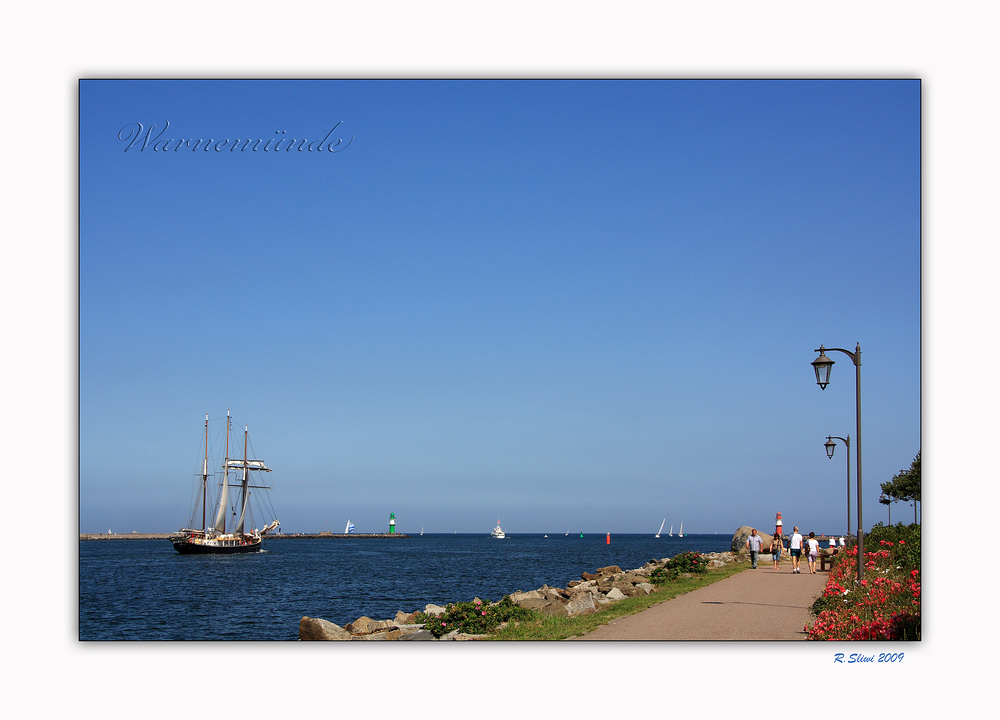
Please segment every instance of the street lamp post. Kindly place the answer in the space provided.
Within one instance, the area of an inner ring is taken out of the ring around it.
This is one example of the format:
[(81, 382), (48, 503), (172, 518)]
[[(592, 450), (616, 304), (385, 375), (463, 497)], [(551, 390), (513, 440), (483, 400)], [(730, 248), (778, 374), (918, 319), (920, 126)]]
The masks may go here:
[(828, 458), (832, 459), (836, 445), (832, 439), (840, 440), (845, 443), (847, 450), (847, 535), (851, 536), (850, 487), (851, 474), (850, 461), (850, 447), (851, 449), (850, 435), (845, 438), (837, 436), (828, 436), (828, 441), (824, 444)]
[[(830, 348), (843, 353), (850, 357), (856, 369), (856, 445), (858, 516), (857, 539), (857, 578), (859, 582), (864, 578), (864, 549), (862, 475), (861, 429), (861, 352), (859, 342), (854, 352), (840, 348)], [(814, 368), (817, 382), (823, 390), (829, 384), (833, 361), (825, 355), (825, 348), (822, 344), (815, 352), (819, 352), (820, 356), (811, 363)]]

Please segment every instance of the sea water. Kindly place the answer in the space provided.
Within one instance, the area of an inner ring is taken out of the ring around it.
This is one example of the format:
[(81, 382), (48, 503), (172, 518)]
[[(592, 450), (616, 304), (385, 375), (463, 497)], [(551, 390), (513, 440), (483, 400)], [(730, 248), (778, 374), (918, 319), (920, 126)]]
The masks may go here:
[(296, 640), (301, 616), (320, 617), (343, 626), (361, 616), (391, 620), (397, 612), (423, 610), (425, 605), (479, 599), (496, 601), (516, 590), (529, 591), (545, 585), (561, 587), (602, 566), (617, 565), (624, 570), (638, 568), (650, 560), (671, 557), (682, 551), (719, 552), (730, 550), (732, 535), (693, 535), (655, 538), (651, 535), (612, 535), (609, 545), (605, 534), (514, 535), (498, 540), (485, 535), (428, 534), (403, 538), (312, 539), (266, 538), (263, 552), (237, 555), (180, 555), (167, 540), (108, 540), (79, 542), (79, 639), (84, 641), (235, 640), (241, 641)]

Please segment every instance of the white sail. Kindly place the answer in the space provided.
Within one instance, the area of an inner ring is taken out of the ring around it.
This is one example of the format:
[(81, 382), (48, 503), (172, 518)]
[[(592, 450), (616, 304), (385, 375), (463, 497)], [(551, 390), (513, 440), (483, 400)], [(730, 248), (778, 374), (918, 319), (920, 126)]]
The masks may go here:
[(665, 518), (664, 518), (658, 531), (655, 537), (659, 538), (665, 523)]
[(219, 506), (214, 525), (214, 529), (219, 532), (225, 532), (225, 528), (226, 514), (228, 506), (228, 470), (224, 475), (222, 486), (220, 493)]
[(214, 525), (216, 531), (224, 533), (228, 506), (228, 479), (229, 459), (228, 455), (229, 449), (228, 445), (230, 416), (227, 410), (226, 445), (226, 455), (224, 463), (224, 474), (222, 486), (220, 493), (219, 505)]
[(244, 524), (250, 491), (247, 488), (248, 477), (247, 476), (247, 472), (244, 468), (241, 496), (241, 510), (238, 522), (236, 524), (234, 530), (238, 530), (241, 534), (244, 530)]
[(252, 471), (271, 472), (271, 469), (266, 467), (263, 461), (257, 460), (251, 460), (229, 459), (226, 464), (226, 468), (243, 469), (245, 465), (246, 468)]

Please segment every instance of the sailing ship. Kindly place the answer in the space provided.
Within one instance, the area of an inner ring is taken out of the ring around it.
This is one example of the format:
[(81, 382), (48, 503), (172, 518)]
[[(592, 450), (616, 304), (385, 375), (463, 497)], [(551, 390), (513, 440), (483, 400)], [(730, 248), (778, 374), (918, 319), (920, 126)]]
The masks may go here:
[(349, 534), (354, 533), (355, 529), (355, 527), (353, 523), (349, 519), (347, 522), (344, 533)]
[(683, 537), (683, 522), (681, 522), (678, 537)]
[(664, 524), (665, 524), (665, 518), (664, 518), (659, 530), (658, 531), (655, 536), (655, 538), (660, 538)]
[(669, 537), (673, 537), (672, 526), (672, 524), (668, 535)]
[[(175, 549), (182, 554), (225, 554), (257, 552), (261, 550), (264, 536), (279, 526), (279, 521), (275, 520), (260, 530), (255, 528), (248, 530), (253, 524), (253, 515), (250, 499), (252, 490), (267, 490), (271, 488), (257, 483), (254, 473), (271, 471), (261, 460), (250, 460), (247, 453), (248, 443), (248, 430), (245, 426), (243, 459), (230, 458), (231, 415), (227, 410), (225, 459), (222, 465), (222, 478), (215, 518), (213, 525), (207, 525), (207, 515), (209, 479), (208, 440), (208, 414), (205, 420), (205, 449), (201, 477), (201, 528), (184, 528), (168, 537)], [(238, 508), (240, 514), (227, 531), (230, 486), (237, 490), (236, 502), (233, 507), (234, 519)], [(230, 485), (231, 470), (235, 481)]]
[(506, 536), (500, 525), (500, 522), (498, 518), (497, 525), (492, 532), (491, 535), (492, 538), (500, 539), (504, 539)]

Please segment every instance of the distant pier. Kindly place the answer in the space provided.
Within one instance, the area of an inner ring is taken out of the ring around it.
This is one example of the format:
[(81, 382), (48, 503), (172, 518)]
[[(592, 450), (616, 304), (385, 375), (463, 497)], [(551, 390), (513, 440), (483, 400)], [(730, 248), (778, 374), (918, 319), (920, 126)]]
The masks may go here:
[[(410, 538), (408, 534), (394, 533), (379, 533), (375, 534), (361, 533), (339, 533), (322, 532), (318, 533), (270, 534), (263, 538), (269, 542), (273, 540), (290, 539), (377, 539)], [(79, 537), (80, 541), (117, 540), (168, 540), (173, 533), (115, 533), (85, 534), (80, 533)]]
[(266, 536), (265, 540), (288, 539), (370, 539), (376, 538), (380, 539), (409, 538), (410, 536), (406, 534), (396, 533), (379, 533), (375, 534), (361, 533), (336, 533), (323, 532), (319, 533), (281, 534)]

